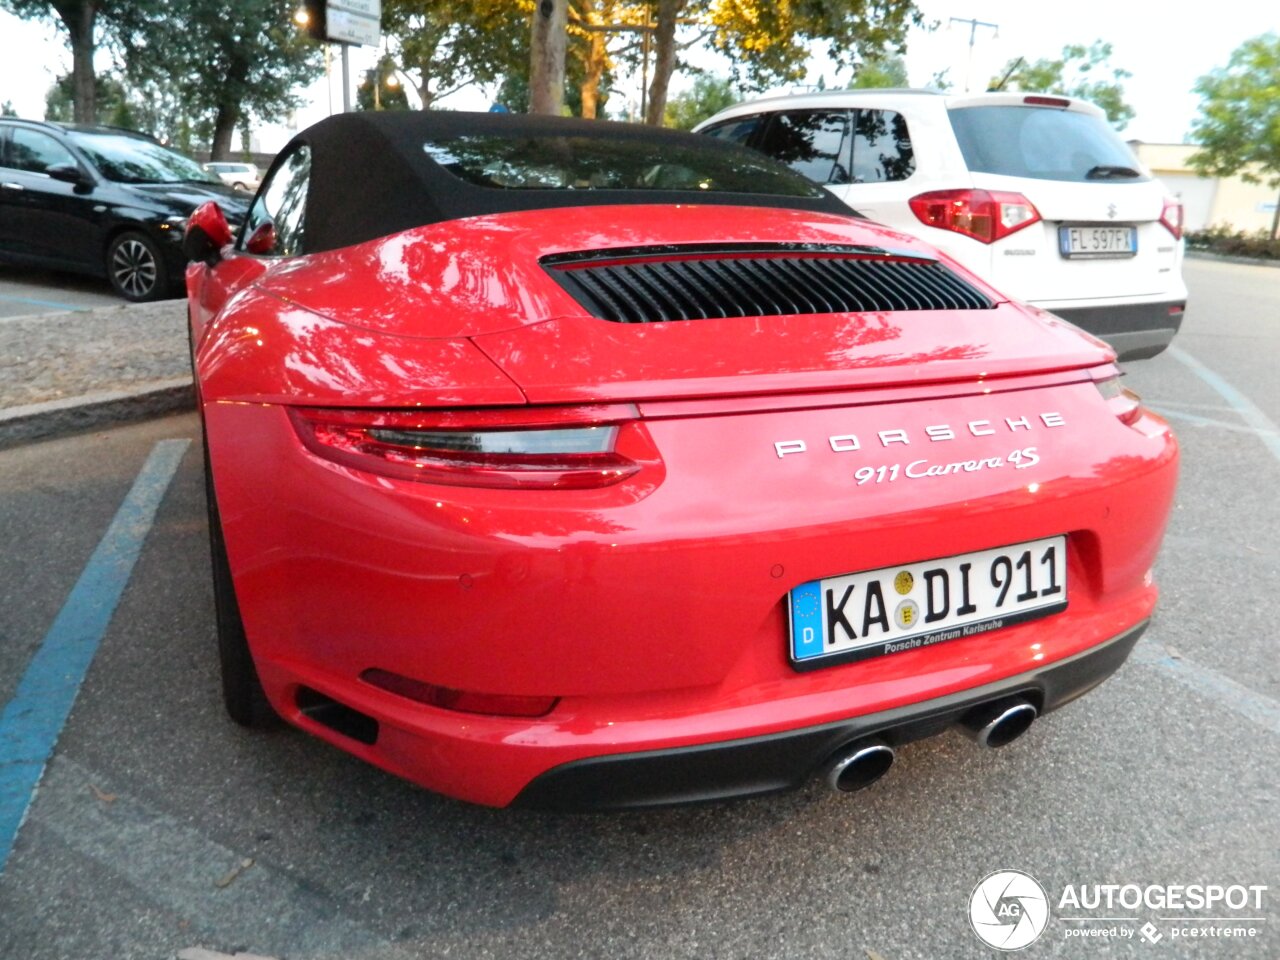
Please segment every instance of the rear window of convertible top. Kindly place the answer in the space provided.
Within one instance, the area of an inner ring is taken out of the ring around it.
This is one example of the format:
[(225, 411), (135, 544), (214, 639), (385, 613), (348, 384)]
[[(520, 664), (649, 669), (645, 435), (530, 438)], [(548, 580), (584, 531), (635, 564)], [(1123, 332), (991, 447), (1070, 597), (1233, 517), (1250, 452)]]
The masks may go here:
[(823, 190), (787, 168), (745, 150), (712, 150), (637, 139), (614, 139), (566, 136), (510, 137), (481, 134), (432, 139), (423, 145), (427, 154), (445, 170), (464, 181), (483, 187), (508, 190), (615, 190), (704, 191), (799, 197), (821, 197)]

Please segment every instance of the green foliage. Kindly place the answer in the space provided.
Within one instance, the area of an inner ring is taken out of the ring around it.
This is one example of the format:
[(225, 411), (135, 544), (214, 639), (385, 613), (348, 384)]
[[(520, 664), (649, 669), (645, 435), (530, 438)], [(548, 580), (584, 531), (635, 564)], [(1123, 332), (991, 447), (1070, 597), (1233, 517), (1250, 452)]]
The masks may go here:
[[(137, 130), (142, 129), (137, 95), (132, 96), (122, 79), (117, 74), (107, 73), (95, 77), (95, 85), (98, 121), (103, 124)], [(59, 77), (46, 93), (45, 120), (71, 123), (74, 118), (74, 92), (71, 74), (66, 74)], [(148, 129), (144, 132), (154, 132)]]
[[(363, 111), (378, 109), (385, 110), (410, 110), (407, 94), (399, 81), (393, 85), (388, 83), (388, 79), (396, 79), (394, 63), (384, 56), (377, 66), (366, 71), (363, 80), (357, 88), (356, 97), (356, 109)], [(375, 77), (380, 84), (377, 97), (375, 100)]]
[(672, 128), (688, 130), (722, 110), (740, 101), (741, 97), (730, 79), (707, 75), (700, 75), (695, 80), (691, 89), (675, 96), (668, 101), (665, 108), (664, 125)]
[(15, 117), (17, 116), (17, 112), (11, 100), (5, 100), (0, 106), (0, 116)]
[(1009, 74), (1003, 89), (1042, 93), (1055, 93), (1092, 102), (1105, 111), (1108, 119), (1117, 130), (1122, 130), (1136, 113), (1124, 100), (1123, 81), (1133, 75), (1129, 72), (1109, 65), (1113, 46), (1098, 39), (1088, 47), (1078, 44), (1065, 45), (1060, 60), (1042, 59), (1017, 65), (1017, 60), (1010, 60), (989, 85), (993, 88), (1005, 75)]
[(804, 66), (815, 47), (825, 43), (827, 55), (842, 68), (904, 52), (908, 26), (924, 24), (922, 14), (911, 0), (753, 0), (694, 0), (689, 7), (706, 9), (705, 17), (713, 29), (713, 42), (735, 65), (735, 80), (745, 88), (758, 89), (780, 82), (802, 80)]
[(165, 135), (185, 131), (211, 143), (217, 159), (229, 155), (233, 131), (251, 119), (265, 121), (281, 120), (302, 102), (296, 90), (319, 75), (322, 67), (319, 46), (304, 35), (293, 21), (295, 0), (183, 0), (179, 3), (161, 4), (150, 10), (139, 9), (123, 23), (126, 41), (125, 72), (131, 85), (158, 95), (154, 123)]
[(905, 61), (899, 56), (887, 56), (868, 59), (857, 67), (849, 89), (879, 88), (902, 88), (910, 86)]
[(1280, 239), (1269, 237), (1266, 231), (1261, 230), (1250, 233), (1234, 230), (1230, 225), (1219, 225), (1205, 230), (1186, 234), (1186, 242), (1189, 249), (1202, 250), (1228, 256), (1239, 256), (1270, 260), (1280, 260)]
[(1201, 96), (1200, 117), (1193, 122), (1191, 136), (1202, 148), (1189, 161), (1205, 175), (1230, 176), (1238, 173), (1248, 182), (1280, 187), (1280, 35), (1269, 33), (1248, 40), (1234, 51), (1226, 68), (1218, 68), (1197, 80), (1194, 89)]
[(470, 85), (491, 83), (515, 69), (528, 70), (529, 48), (529, 20), (518, 4), (507, 0), (383, 0), (382, 28), (392, 54), (401, 67), (412, 75), (425, 108), (440, 97)]

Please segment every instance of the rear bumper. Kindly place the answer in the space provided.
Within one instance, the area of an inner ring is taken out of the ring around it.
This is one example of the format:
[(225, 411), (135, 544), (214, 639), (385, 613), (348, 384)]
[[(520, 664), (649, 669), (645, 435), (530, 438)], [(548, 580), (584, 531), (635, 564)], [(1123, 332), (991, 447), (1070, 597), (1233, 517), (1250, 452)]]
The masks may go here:
[(1180, 328), (1186, 305), (1186, 297), (1155, 302), (1134, 303), (1081, 307), (1057, 307), (1047, 304), (1035, 304), (1104, 340), (1116, 350), (1119, 360), (1124, 361), (1151, 358), (1166, 349)]
[(975, 706), (1009, 696), (1025, 696), (1043, 713), (1056, 709), (1100, 684), (1124, 663), (1148, 624), (1144, 621), (1112, 639), (1072, 657), (982, 687), (852, 719), (770, 735), (680, 748), (591, 758), (560, 765), (535, 778), (517, 797), (512, 805), (539, 809), (583, 811), (623, 810), (760, 795), (794, 789), (804, 784), (841, 746), (872, 736), (895, 746), (938, 734), (955, 724)]

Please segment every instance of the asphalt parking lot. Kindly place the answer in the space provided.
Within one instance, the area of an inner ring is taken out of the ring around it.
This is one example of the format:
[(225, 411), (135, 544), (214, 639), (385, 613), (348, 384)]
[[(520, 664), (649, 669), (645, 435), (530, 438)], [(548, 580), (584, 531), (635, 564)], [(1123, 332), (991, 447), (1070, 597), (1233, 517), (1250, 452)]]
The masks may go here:
[[(87, 609), (109, 620), (65, 726), (50, 720), (57, 745), (0, 877), (0, 956), (19, 958), (166, 958), (193, 947), (287, 958), (465, 957), (824, 958), (944, 960), (995, 955), (970, 932), (967, 904), (975, 883), (1003, 867), (1027, 871), (1049, 891), (1054, 919), (1023, 957), (1223, 957), (1271, 960), (1280, 955), (1280, 662), (1274, 636), (1280, 578), (1280, 377), (1280, 269), (1189, 260), (1192, 306), (1174, 351), (1130, 366), (1128, 383), (1174, 424), (1183, 446), (1182, 484), (1157, 573), (1164, 593), (1155, 621), (1126, 667), (1089, 696), (1038, 722), (1026, 737), (1002, 751), (983, 751), (953, 733), (907, 747), (886, 779), (852, 798), (834, 795), (816, 783), (801, 792), (759, 800), (625, 815), (568, 816), (475, 808), (428, 794), (292, 730), (248, 734), (224, 720), (218, 700), (198, 427), (193, 414), (0, 451), (0, 705), (26, 701), (20, 684), (54, 637), (75, 645), (93, 630), (58, 617), (87, 569), (108, 571), (88, 588)], [(1058, 896), (1069, 884), (1266, 884), (1259, 907), (1246, 910), (1059, 909)], [(142, 547), (131, 572), (96, 550), (140, 473), (148, 480), (157, 510), (115, 529)], [(16, 781), (0, 740), (0, 798)], [(1254, 930), (1252, 936), (1189, 935), (1222, 926)], [(63, 681), (73, 656), (47, 668)], [(114, 600), (111, 573), (125, 586)]]
[(0, 263), (0, 318), (55, 312), (80, 310), (101, 306), (110, 306), (126, 302), (115, 294), (106, 280), (53, 272), (39, 271)]

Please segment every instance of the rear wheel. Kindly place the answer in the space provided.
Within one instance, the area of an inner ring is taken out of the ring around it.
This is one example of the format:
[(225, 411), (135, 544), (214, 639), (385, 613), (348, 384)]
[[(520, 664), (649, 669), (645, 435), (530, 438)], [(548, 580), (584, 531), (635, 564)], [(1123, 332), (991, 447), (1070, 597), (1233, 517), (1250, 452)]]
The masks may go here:
[(207, 438), (204, 443), (206, 495), (218, 648), (224, 705), (227, 713), (237, 724), (248, 727), (265, 727), (273, 725), (279, 718), (265, 696), (247, 641), (235, 593), (223, 538), (210, 466)]
[(161, 299), (170, 293), (170, 281), (163, 257), (157, 245), (145, 234), (131, 231), (118, 236), (109, 244), (106, 257), (106, 268), (109, 281), (118, 294), (130, 301), (139, 302)]

